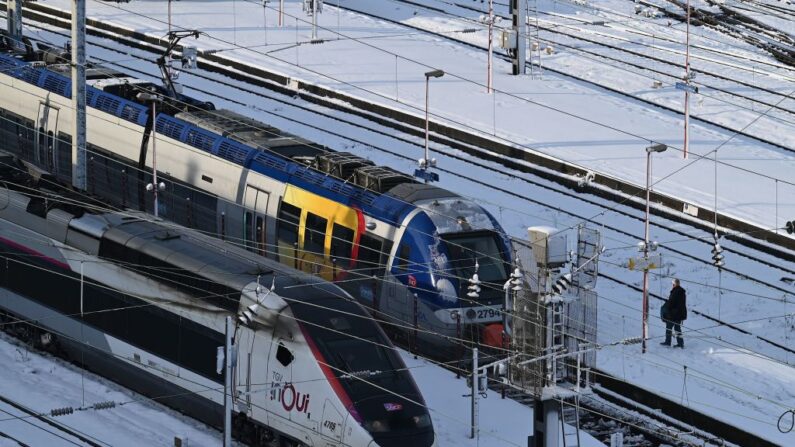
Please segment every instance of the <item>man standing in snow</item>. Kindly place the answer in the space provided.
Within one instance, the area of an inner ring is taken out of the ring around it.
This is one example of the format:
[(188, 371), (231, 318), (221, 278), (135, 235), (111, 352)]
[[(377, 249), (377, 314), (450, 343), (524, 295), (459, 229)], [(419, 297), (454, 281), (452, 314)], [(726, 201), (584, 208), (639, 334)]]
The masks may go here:
[(684, 348), (684, 345), (681, 330), (681, 322), (687, 318), (686, 301), (686, 291), (681, 287), (679, 279), (673, 279), (672, 288), (668, 299), (661, 309), (661, 316), (666, 325), (666, 336), (665, 341), (660, 345), (671, 346), (672, 330), (676, 333), (677, 339), (677, 343), (675, 347)]

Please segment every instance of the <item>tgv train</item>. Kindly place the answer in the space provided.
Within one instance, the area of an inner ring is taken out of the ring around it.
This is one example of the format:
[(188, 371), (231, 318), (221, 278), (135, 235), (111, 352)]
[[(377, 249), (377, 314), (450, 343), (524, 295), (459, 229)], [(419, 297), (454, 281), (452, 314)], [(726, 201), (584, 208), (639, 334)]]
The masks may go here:
[(251, 446), (432, 446), (435, 439), (429, 414), (411, 375), (383, 331), (362, 306), (340, 288), (328, 282), (183, 227), (152, 220), (142, 213), (92, 213), (75, 204), (86, 198), (47, 190), (46, 178), (37, 184), (29, 180), (20, 161), (7, 155), (0, 158), (0, 306), (5, 327), (19, 320), (34, 322), (22, 332), (37, 344), (58, 351), (92, 370), (214, 426), (222, 425), (224, 371), (217, 369), (217, 348), (224, 345), (225, 317), (249, 312), (235, 330), (236, 363), (232, 378), (235, 435)]
[[(419, 334), (423, 346), (433, 353), (449, 352), (451, 337), (466, 337), (496, 345), (503, 342), (497, 337), (483, 335), (502, 333), (503, 285), (510, 271), (511, 249), (504, 230), (483, 207), (444, 189), (421, 183), (395, 170), (348, 153), (334, 151), (249, 118), (182, 95), (173, 99), (164, 94), (154, 121), (150, 107), (136, 100), (141, 92), (165, 93), (164, 88), (105, 69), (88, 69), (87, 76), (88, 131), (88, 191), (115, 205), (153, 211), (153, 194), (145, 191), (154, 161), (165, 189), (159, 192), (159, 216), (246, 246), (249, 250), (338, 283), (400, 335)], [(47, 64), (68, 57), (49, 47), (34, 51), (30, 45), (26, 55), (0, 54), (0, 133), (6, 150), (69, 183), (72, 175), (70, 132), (72, 117), (69, 65)], [(476, 298), (467, 296), (468, 280), (474, 275), (476, 263), (482, 290)]]

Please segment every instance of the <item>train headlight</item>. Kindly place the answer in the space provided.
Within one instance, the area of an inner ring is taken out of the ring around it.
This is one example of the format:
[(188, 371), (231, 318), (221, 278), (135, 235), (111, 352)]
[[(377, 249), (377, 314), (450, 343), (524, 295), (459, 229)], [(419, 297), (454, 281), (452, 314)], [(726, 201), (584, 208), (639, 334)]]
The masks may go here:
[(389, 431), (389, 423), (385, 420), (373, 420), (375, 421), (370, 421), (365, 424), (365, 428), (368, 432), (373, 433), (380, 433)]
[(422, 414), (424, 415), (420, 415), (414, 416), (413, 415), (412, 420), (417, 428), (422, 428), (429, 427), (431, 424), (431, 419), (429, 414)]

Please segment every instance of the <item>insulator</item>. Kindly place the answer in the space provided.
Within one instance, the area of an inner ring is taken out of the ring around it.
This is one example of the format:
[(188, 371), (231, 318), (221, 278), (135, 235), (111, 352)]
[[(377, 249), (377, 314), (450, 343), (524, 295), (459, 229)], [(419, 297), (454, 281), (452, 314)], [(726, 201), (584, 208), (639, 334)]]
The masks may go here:
[(58, 416), (68, 415), (74, 413), (74, 411), (73, 407), (65, 407), (61, 408), (58, 408), (51, 410), (51, 416), (55, 417)]
[(102, 410), (114, 408), (117, 404), (113, 401), (103, 401), (105, 402), (100, 402), (96, 403), (92, 406), (94, 410)]

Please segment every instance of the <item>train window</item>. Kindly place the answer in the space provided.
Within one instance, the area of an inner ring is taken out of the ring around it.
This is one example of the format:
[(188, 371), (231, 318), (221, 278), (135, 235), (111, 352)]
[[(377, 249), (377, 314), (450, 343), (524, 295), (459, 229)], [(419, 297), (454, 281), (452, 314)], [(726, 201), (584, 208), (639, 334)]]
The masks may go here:
[(380, 260), (382, 241), (376, 238), (365, 234), (359, 239), (358, 264), (360, 270), (363, 275), (371, 276), (377, 274)]
[(354, 231), (350, 229), (334, 223), (332, 232), (331, 251), (331, 256), (336, 259), (338, 265), (348, 265), (352, 257), (352, 250), (354, 234)]
[(325, 235), (328, 221), (326, 219), (311, 213), (307, 213), (306, 224), (303, 247), (305, 251), (321, 254), (324, 253), (324, 249)]
[(257, 247), (259, 251), (259, 254), (264, 255), (265, 243), (265, 223), (263, 217), (257, 215), (255, 224), (256, 228), (256, 236)]
[(285, 243), (291, 246), (298, 241), (298, 227), (300, 219), (301, 209), (285, 202), (282, 202), (278, 216), (278, 238), (279, 242)]
[(252, 213), (247, 211), (244, 216), (244, 241), (247, 247), (251, 247), (253, 239), (252, 230)]
[(288, 366), (293, 361), (294, 357), (292, 353), (281, 343), (279, 343), (276, 354), (276, 358), (282, 366)]

